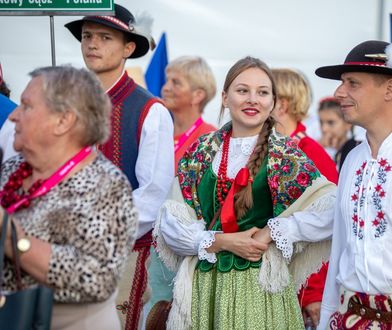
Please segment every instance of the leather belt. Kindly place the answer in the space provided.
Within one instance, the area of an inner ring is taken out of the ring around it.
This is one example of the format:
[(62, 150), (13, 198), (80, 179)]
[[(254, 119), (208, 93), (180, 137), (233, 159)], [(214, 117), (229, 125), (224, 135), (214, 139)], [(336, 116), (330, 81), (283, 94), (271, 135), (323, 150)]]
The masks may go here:
[(378, 321), (382, 323), (392, 323), (392, 311), (390, 312), (386, 311), (382, 311), (365, 306), (364, 306), (360, 303), (354, 300), (354, 297), (351, 297), (348, 303), (348, 311), (349, 311), (365, 319), (370, 320)]

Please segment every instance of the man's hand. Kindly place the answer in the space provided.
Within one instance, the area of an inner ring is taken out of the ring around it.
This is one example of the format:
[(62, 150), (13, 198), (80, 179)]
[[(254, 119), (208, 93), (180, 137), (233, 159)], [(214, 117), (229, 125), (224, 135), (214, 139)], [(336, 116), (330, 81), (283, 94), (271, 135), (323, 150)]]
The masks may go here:
[(312, 326), (315, 328), (318, 326), (320, 318), (320, 316), (321, 302), (314, 302), (309, 304), (302, 309), (302, 313), (304, 322), (305, 325), (308, 318), (310, 318), (312, 322)]

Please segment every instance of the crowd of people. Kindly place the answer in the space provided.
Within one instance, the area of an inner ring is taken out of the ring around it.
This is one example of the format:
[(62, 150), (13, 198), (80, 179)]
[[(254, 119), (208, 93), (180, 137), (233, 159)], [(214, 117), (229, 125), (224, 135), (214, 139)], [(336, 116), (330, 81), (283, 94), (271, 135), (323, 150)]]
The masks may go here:
[[(289, 68), (271, 68), (259, 58), (250, 56), (239, 59), (229, 68), (222, 89), (219, 128), (203, 121), (203, 110), (219, 89), (209, 64), (200, 56), (182, 56), (168, 63), (161, 99), (154, 96), (134, 81), (125, 70), (126, 60), (141, 57), (156, 46), (150, 30), (125, 7), (115, 4), (115, 16), (88, 16), (64, 25), (79, 42), (86, 69), (77, 69), (68, 65), (34, 69), (18, 105), (12, 102), (0, 68), (0, 151), (3, 156), (0, 180), (0, 228), (5, 239), (0, 298), (23, 287), (45, 286), (54, 290), (50, 329), (201, 329), (392, 329), (392, 213), (389, 193), (392, 188), (392, 120), (392, 46), (382, 41), (366, 41), (352, 48), (342, 64), (320, 67), (315, 72), (318, 77), (341, 81), (338, 88), (318, 103), (321, 137), (318, 142), (308, 135), (304, 124), (312, 99), (311, 85), (300, 71)], [(354, 125), (366, 129), (366, 138), (362, 143), (353, 137)], [(6, 216), (12, 222), (6, 229), (2, 225)], [(21, 274), (14, 270), (15, 263), (20, 263)], [(228, 123), (220, 122), (228, 116)]]

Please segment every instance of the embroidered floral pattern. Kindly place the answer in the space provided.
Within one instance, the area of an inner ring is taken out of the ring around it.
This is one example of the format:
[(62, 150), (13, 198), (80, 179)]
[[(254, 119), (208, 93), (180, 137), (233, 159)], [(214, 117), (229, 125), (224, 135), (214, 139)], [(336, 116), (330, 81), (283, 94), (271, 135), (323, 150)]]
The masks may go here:
[[(364, 191), (361, 192), (361, 184), (363, 180), (363, 173), (365, 168), (368, 162), (364, 161), (360, 168), (356, 170), (355, 176), (355, 180), (354, 184), (355, 188), (354, 194), (351, 195), (351, 201), (354, 203), (352, 219), (352, 227), (354, 235), (358, 237), (359, 239), (363, 239), (363, 235), (364, 219), (358, 216), (358, 206), (363, 207), (364, 203), (365, 195)], [(361, 196), (358, 195), (361, 194)]]
[[(271, 191), (271, 195), (274, 209), (274, 216), (278, 216), (282, 212), (298, 199), (302, 194), (320, 174), (313, 163), (309, 160), (292, 139), (274, 133), (270, 135), (268, 143), (268, 163), (267, 167), (268, 183)], [(206, 170), (210, 165), (215, 156), (224, 137), (231, 129), (231, 123), (228, 123), (218, 131), (203, 136), (196, 141), (188, 150), (180, 161), (178, 169), (178, 176), (184, 199), (186, 203), (194, 209), (199, 219), (202, 219), (202, 213), (197, 194), (197, 187)]]
[(350, 300), (367, 308), (375, 309), (382, 312), (390, 312), (390, 297), (385, 295), (369, 295), (357, 292), (353, 293), (345, 293), (341, 296), (345, 296), (341, 301), (338, 311), (334, 312), (330, 317), (328, 329), (335, 330), (339, 330), (343, 329), (350, 330), (366, 330), (370, 329), (387, 330), (391, 330), (391, 324), (376, 320), (369, 319), (358, 314), (349, 308)]
[[(375, 238), (380, 238), (385, 232), (387, 223), (386, 216), (383, 210), (382, 201), (387, 196), (384, 188), (387, 180), (387, 173), (391, 171), (392, 167), (386, 159), (382, 158), (376, 162), (378, 163), (376, 174), (370, 174), (370, 170), (368, 167), (365, 174), (367, 176), (372, 175), (369, 179), (370, 181), (375, 183), (371, 189), (371, 196), (369, 196), (375, 211), (375, 216), (371, 221), (371, 225), (373, 229), (373, 234)], [(364, 232), (365, 220), (359, 210), (364, 207), (366, 195), (366, 189), (363, 188), (364, 172), (367, 162), (364, 162), (358, 170), (356, 171), (354, 184), (355, 190), (351, 197), (351, 202), (354, 204), (352, 218), (352, 227), (354, 235), (363, 240)]]
[(202, 212), (197, 193), (197, 187), (206, 170), (214, 158), (224, 137), (231, 129), (231, 123), (227, 123), (221, 130), (204, 135), (192, 144), (179, 162), (178, 173), (179, 182), (185, 202), (195, 210), (198, 219), (202, 219)]
[(333, 330), (338, 330), (342, 329), (342, 324), (343, 316), (340, 312), (336, 311), (338, 312), (333, 313), (330, 318), (329, 322), (328, 329)]
[(313, 163), (308, 159), (293, 140), (285, 137), (278, 137), (274, 142), (269, 152), (268, 173), (269, 186), (271, 187), (271, 192), (274, 208), (274, 215), (277, 216), (291, 205), (294, 201), (300, 197), (307, 187), (309, 187), (316, 178), (320, 177), (320, 174)]
[(387, 173), (391, 171), (391, 166), (386, 159), (381, 158), (378, 162), (379, 164), (377, 175), (377, 184), (373, 192), (372, 197), (373, 203), (377, 212), (376, 217), (373, 219), (372, 224), (375, 230), (375, 237), (378, 238), (385, 234), (387, 221), (385, 217), (385, 214), (383, 210), (381, 201), (385, 198), (386, 194), (384, 188), (386, 181)]

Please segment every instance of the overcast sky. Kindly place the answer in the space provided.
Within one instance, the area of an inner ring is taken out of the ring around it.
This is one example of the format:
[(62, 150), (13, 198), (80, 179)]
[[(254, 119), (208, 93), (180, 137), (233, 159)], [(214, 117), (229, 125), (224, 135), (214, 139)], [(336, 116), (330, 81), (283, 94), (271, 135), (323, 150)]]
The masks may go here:
[[(290, 67), (304, 72), (311, 83), (314, 92), (313, 113), (318, 99), (332, 93), (338, 82), (320, 79), (314, 75), (314, 71), (318, 66), (342, 63), (349, 50), (362, 41), (373, 39), (390, 40), (389, 14), (392, 10), (392, 0), (276, 0), (272, 1), (260, 0), (127, 0), (118, 0), (117, 3), (125, 6), (133, 13), (147, 11), (154, 17), (153, 34), (157, 42), (162, 32), (166, 31), (168, 44), (169, 60), (182, 55), (198, 55), (204, 57), (212, 67), (217, 80), (218, 96), (207, 106), (205, 118), (216, 125), (220, 102), (220, 93), (227, 70), (236, 60), (247, 55), (259, 57), (272, 67)], [(0, 59), (5, 77), (12, 90), (12, 99), (18, 102), (20, 94), (28, 81), (27, 73), (37, 66), (51, 65), (49, 17), (40, 17), (0, 16)], [(79, 43), (62, 25), (78, 17), (55, 16), (56, 58), (58, 64), (70, 63), (79, 67), (83, 66)], [(151, 56), (151, 52), (142, 59), (128, 61), (126, 66), (139, 66), (145, 71)], [(380, 16), (380, 6), (382, 2), (384, 10)]]

